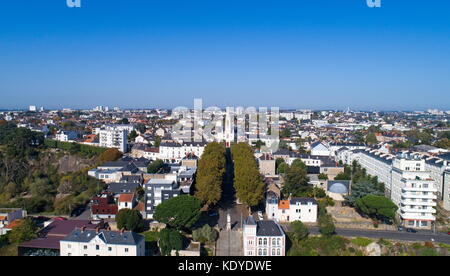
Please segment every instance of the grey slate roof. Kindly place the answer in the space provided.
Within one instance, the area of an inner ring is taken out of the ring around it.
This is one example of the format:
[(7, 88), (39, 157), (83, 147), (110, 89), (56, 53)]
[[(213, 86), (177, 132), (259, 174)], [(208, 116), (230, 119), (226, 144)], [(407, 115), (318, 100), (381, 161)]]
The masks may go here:
[(278, 225), (273, 221), (267, 220), (263, 220), (261, 221), (257, 221), (257, 236), (281, 236), (283, 235), (282, 231)]
[(125, 245), (136, 245), (140, 243), (144, 238), (144, 237), (134, 232), (130, 231), (124, 231), (121, 235), (120, 231), (114, 231), (100, 230), (97, 234), (96, 230), (85, 230), (83, 231), (79, 228), (75, 228), (71, 233), (61, 240), (62, 241), (79, 242), (84, 243), (88, 243), (98, 235), (106, 244)]
[(140, 185), (141, 184), (132, 182), (133, 183), (110, 183), (107, 189), (107, 191), (112, 193), (115, 194), (130, 193), (134, 193), (137, 187), (140, 187)]
[(310, 201), (313, 205), (317, 205), (317, 201), (313, 198), (291, 198), (290, 200), (290, 204), (294, 204), (294, 205), (298, 202), (300, 202), (300, 204), (305, 205), (307, 205)]

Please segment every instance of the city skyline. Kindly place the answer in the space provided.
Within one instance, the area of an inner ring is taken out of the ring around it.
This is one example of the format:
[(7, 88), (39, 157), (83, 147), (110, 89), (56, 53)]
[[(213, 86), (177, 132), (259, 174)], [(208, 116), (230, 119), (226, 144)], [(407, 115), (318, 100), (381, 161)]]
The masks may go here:
[(19, 1), (4, 2), (0, 14), (0, 93), (4, 100), (0, 104), (0, 109), (26, 109), (30, 105), (52, 109), (68, 107), (76, 109), (89, 109), (101, 105), (123, 109), (191, 107), (193, 98), (203, 98), (206, 106), (278, 106), (282, 109), (342, 110), (348, 107), (354, 110), (407, 111), (434, 109), (450, 110), (450, 53), (450, 19), (448, 15), (450, 5), (449, 1), (435, 1), (431, 4), (416, 0), (405, 3), (383, 1), (382, 8), (369, 8), (363, 0), (310, 2), (306, 1), (255, 1), (216, 3), (201, 0), (164, 3), (157, 1), (135, 1), (134, 6), (122, 0), (104, 1), (84, 0), (81, 8), (67, 8), (65, 1)]

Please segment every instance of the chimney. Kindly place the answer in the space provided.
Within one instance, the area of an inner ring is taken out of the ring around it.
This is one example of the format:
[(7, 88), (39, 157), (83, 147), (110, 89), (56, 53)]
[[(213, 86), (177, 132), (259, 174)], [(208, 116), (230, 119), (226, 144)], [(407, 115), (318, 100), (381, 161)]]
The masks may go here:
[(126, 228), (122, 228), (120, 231), (121, 236), (124, 232), (126, 230), (124, 229)]
[(81, 228), (81, 232), (83, 233), (85, 231), (86, 227), (84, 224)]

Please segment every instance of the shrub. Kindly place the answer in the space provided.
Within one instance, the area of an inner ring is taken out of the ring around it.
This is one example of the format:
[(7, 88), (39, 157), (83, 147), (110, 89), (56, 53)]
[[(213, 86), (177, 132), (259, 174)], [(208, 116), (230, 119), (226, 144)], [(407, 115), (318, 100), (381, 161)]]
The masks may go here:
[(201, 228), (195, 229), (193, 232), (193, 237), (195, 241), (198, 241), (202, 243), (210, 242), (214, 242), (217, 239), (218, 235), (217, 231), (211, 227), (207, 224), (206, 224)]
[(350, 241), (354, 244), (361, 247), (365, 247), (372, 243), (374, 241), (371, 239), (362, 237), (358, 237)]

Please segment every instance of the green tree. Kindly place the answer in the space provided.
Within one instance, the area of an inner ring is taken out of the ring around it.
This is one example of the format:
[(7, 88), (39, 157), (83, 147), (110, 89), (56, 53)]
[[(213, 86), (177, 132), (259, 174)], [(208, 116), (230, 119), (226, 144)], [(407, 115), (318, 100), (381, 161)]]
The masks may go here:
[(286, 197), (290, 195), (295, 196), (303, 196), (312, 190), (312, 187), (308, 183), (309, 179), (307, 176), (307, 169), (305, 164), (301, 160), (297, 159), (292, 164), (287, 170), (285, 174), (283, 189), (282, 191), (284, 196)]
[(335, 228), (332, 216), (329, 214), (323, 214), (319, 216), (318, 221), (319, 230), (321, 234), (328, 237), (329, 236), (333, 235), (335, 231)]
[(159, 222), (165, 223), (171, 227), (179, 230), (184, 229), (189, 229), (196, 223), (199, 218), (201, 214), (201, 207), (202, 205), (200, 200), (196, 198), (189, 195), (181, 195), (164, 201), (156, 207), (154, 214), (154, 219)]
[(339, 174), (335, 176), (334, 180), (351, 180), (351, 175), (348, 174), (344, 172), (345, 173), (339, 173)]
[(290, 224), (290, 225), (297, 241), (300, 241), (308, 237), (309, 232), (305, 224), (304, 224), (300, 221), (295, 221)]
[(222, 193), (222, 186), (223, 176), (225, 172), (225, 165), (226, 161), (225, 154), (225, 148), (221, 145), (215, 142), (208, 144), (198, 162), (195, 189), (196, 187), (195, 195), (202, 203), (208, 206), (216, 204), (220, 200)]
[(116, 148), (109, 148), (103, 153), (99, 156), (99, 160), (101, 163), (108, 162), (116, 161), (122, 157), (124, 155)]
[(147, 173), (154, 174), (159, 172), (161, 168), (165, 167), (164, 166), (164, 162), (162, 160), (158, 159), (149, 164), (147, 168)]
[(204, 243), (209, 242), (213, 242), (217, 239), (218, 235), (217, 231), (213, 228), (211, 227), (207, 224), (206, 223), (203, 227), (193, 230), (193, 237), (195, 241), (198, 241)]
[(375, 133), (371, 132), (369, 132), (366, 136), (365, 141), (367, 144), (374, 145), (378, 143)]
[(355, 205), (360, 211), (364, 213), (373, 218), (382, 219), (386, 218), (391, 219), (395, 219), (395, 214), (398, 208), (392, 201), (392, 200), (383, 196), (379, 196), (370, 194), (356, 200)]
[(117, 228), (120, 229), (124, 228), (125, 229), (131, 231), (138, 232), (142, 232), (144, 228), (144, 223), (145, 223), (141, 214), (138, 210), (133, 210), (126, 208), (124, 208), (119, 211), (116, 215), (115, 219), (117, 224)]
[(265, 189), (265, 185), (263, 181), (253, 154), (252, 148), (246, 143), (242, 143), (233, 144), (231, 148), (232, 156), (234, 163), (234, 187), (235, 187), (237, 196), (241, 202), (245, 204), (249, 207), (258, 205), (264, 198)]
[(166, 229), (161, 230), (160, 235), (159, 243), (158, 243), (161, 251), (161, 255), (164, 256), (170, 256), (172, 250), (176, 250), (177, 252), (183, 248), (183, 238), (181, 234), (177, 231), (173, 229), (169, 229), (165, 228)]
[(318, 176), (318, 179), (323, 180), (328, 180), (328, 175), (324, 173), (320, 173)]
[(10, 243), (13, 244), (18, 244), (23, 242), (28, 241), (36, 237), (37, 236), (36, 234), (37, 228), (31, 218), (25, 218), (16, 226), (8, 233), (8, 238)]

